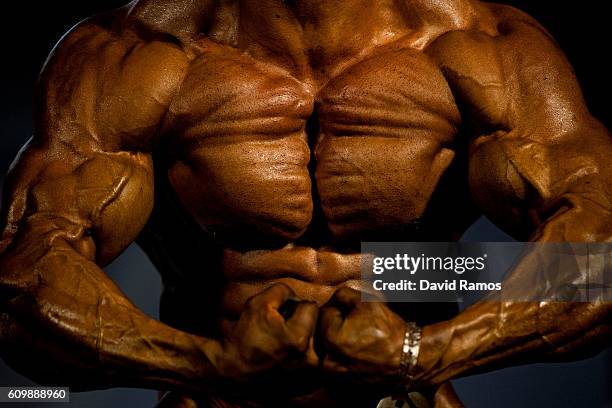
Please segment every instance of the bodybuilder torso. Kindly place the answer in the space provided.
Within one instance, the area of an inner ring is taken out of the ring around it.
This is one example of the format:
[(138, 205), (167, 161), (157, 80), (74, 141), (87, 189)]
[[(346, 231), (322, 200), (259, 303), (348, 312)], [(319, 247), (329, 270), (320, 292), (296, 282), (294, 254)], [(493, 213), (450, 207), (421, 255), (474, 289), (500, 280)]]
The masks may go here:
[[(304, 406), (370, 406), (407, 381), (400, 373), (400, 359), (408, 320), (423, 326), (418, 358), (412, 365), (411, 389), (449, 396), (447, 381), (460, 375), (530, 361), (572, 357), (610, 340), (610, 304), (479, 302), (459, 314), (446, 304), (361, 302), (359, 244), (363, 241), (446, 241), (457, 239), (481, 212), (518, 239), (542, 242), (605, 242), (611, 240), (610, 139), (607, 130), (589, 114), (569, 64), (549, 35), (533, 19), (512, 8), (469, 0), (345, 1), (311, 0), (139, 0), (121, 9), (83, 22), (61, 40), (42, 71), (36, 102), (34, 134), (11, 169), (5, 183), (0, 264), (0, 354), (32, 379), (85, 388), (136, 386), (196, 395), (241, 395), (245, 400), (271, 400), (284, 407), (299, 394)], [(101, 270), (137, 238), (164, 278), (160, 323), (139, 311)], [(512, 273), (511, 285), (519, 286), (533, 268), (526, 259)]]
[[(211, 33), (193, 46), (198, 49), (162, 127), (163, 147), (157, 154), (159, 178), (168, 175), (169, 185), (158, 181), (157, 211), (141, 241), (167, 280), (162, 315), (172, 321), (188, 314), (193, 305), (184, 299), (193, 297), (220, 307), (209, 320), (186, 324), (190, 330), (210, 330), (213, 320), (238, 318), (244, 301), (276, 281), (289, 284), (299, 297), (324, 304), (339, 286), (347, 285), (361, 290), (359, 242), (369, 240), (452, 240), (474, 219), (467, 197), (466, 161), (456, 156), (466, 154), (459, 133), (460, 117), (453, 95), (441, 72), (424, 51), (428, 29), (414, 30), (395, 8), (377, 5), (368, 11), (382, 21), (366, 31), (355, 26), (343, 33), (311, 33), (303, 32), (271, 44), (278, 47), (273, 53), (257, 43), (246, 22), (239, 45), (214, 40), (232, 36), (226, 31)], [(292, 25), (295, 32), (302, 29), (296, 21), (285, 22), (293, 11), (286, 9), (266, 16), (270, 37), (263, 39), (268, 46), (278, 25)], [(290, 54), (291, 40), (310, 44), (299, 57)], [(186, 227), (168, 212), (178, 211), (199, 226)], [(440, 202), (453, 200), (455, 213)], [(211, 295), (201, 297), (202, 286), (208, 286)], [(193, 290), (195, 279), (198, 294), (186, 295), (184, 290)], [(146, 234), (157, 234), (156, 246)], [(193, 241), (203, 241), (196, 251)], [(188, 306), (182, 312), (177, 302)]]

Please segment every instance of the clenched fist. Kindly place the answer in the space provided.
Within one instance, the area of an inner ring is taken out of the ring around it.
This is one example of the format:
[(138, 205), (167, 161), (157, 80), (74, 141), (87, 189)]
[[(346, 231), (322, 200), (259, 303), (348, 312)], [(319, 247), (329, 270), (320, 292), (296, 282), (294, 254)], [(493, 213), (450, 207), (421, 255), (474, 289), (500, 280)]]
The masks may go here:
[(318, 308), (315, 302), (300, 301), (289, 287), (283, 284), (276, 284), (248, 300), (239, 320), (226, 336), (223, 342), (223, 349), (221, 365), (224, 377), (240, 381), (249, 380), (270, 371), (287, 371), (298, 368), (317, 366), (317, 360), (313, 346), (313, 336), (317, 320)]
[(389, 383), (390, 379), (397, 377), (399, 371), (401, 352), (405, 332), (406, 324), (403, 319), (388, 308), (385, 304), (376, 302), (362, 302), (360, 292), (346, 287), (339, 289), (330, 300), (320, 311), (317, 338), (317, 343), (320, 348), (323, 369), (328, 373), (337, 374), (349, 374), (360, 381), (374, 384), (381, 383)]

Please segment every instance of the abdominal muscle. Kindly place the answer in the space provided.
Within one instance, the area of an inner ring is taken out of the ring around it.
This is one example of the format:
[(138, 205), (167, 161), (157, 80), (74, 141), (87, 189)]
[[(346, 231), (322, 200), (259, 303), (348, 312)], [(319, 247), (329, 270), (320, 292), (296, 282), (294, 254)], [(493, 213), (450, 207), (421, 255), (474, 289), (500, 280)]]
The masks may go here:
[(292, 288), (298, 298), (302, 300), (314, 301), (320, 306), (327, 302), (339, 287), (346, 286), (362, 291), (366, 289), (360, 273), (361, 261), (361, 253), (339, 253), (330, 248), (320, 248), (316, 249), (289, 244), (281, 249), (273, 250), (256, 250), (241, 252), (229, 249), (224, 250), (222, 265), (223, 273), (226, 279), (223, 297), (223, 308), (226, 315), (230, 319), (238, 317), (246, 301), (272, 284), (283, 283)]

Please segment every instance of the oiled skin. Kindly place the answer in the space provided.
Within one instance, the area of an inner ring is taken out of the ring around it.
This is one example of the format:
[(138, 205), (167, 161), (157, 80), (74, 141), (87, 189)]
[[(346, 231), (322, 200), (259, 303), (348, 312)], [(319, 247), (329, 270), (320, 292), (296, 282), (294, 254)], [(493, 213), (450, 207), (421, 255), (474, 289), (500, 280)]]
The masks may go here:
[[(608, 133), (588, 112), (572, 72), (561, 51), (537, 23), (515, 9), (466, 0), (368, 1), (228, 1), (141, 0), (128, 7), (80, 24), (61, 41), (43, 70), (37, 97), (35, 133), (11, 169), (4, 194), (0, 292), (2, 303), (0, 327), (3, 357), (17, 369), (39, 381), (89, 388), (140, 386), (196, 394), (226, 395), (226, 388), (246, 379), (265, 378), (264, 395), (293, 400), (297, 394), (318, 394), (293, 402), (309, 406), (341, 405), (350, 393), (319, 390), (322, 370), (334, 381), (351, 372), (358, 381), (394, 387), (405, 321), (416, 320), (425, 323), (415, 388), (435, 387), (456, 376), (525, 362), (577, 358), (611, 342), (610, 303), (478, 303), (452, 319), (427, 309), (392, 312), (386, 305), (358, 303), (360, 290), (358, 242), (365, 239), (442, 240), (456, 239), (480, 211), (518, 238), (544, 242), (609, 242), (612, 235), (612, 143)], [(100, 270), (140, 235), (142, 244), (165, 277), (163, 324), (140, 313)], [(303, 300), (286, 322), (278, 309), (289, 297)], [(431, 399), (441, 406), (458, 404), (447, 389)], [(300, 381), (296, 390), (281, 384), (287, 369)], [(364, 402), (356, 388), (351, 388), (352, 398)]]

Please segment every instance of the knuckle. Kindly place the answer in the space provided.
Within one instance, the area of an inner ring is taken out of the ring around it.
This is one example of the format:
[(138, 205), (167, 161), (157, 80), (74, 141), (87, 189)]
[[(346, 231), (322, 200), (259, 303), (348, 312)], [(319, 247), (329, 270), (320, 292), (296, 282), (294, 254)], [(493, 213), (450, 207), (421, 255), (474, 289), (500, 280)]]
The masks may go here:
[(292, 291), (292, 290), (286, 283), (282, 282), (277, 282), (270, 286), (273, 288), (278, 288), (290, 291)]
[(295, 336), (293, 340), (291, 345), (293, 349), (301, 353), (305, 353), (307, 350), (309, 345), (310, 337), (309, 335), (305, 334), (302, 334)]
[(351, 294), (357, 291), (348, 286), (343, 286), (339, 288), (339, 291), (346, 294)]
[(304, 313), (309, 317), (315, 320), (319, 313), (319, 308), (316, 302), (310, 301), (302, 301), (304, 302), (300, 302), (300, 307), (304, 309)]
[(352, 289), (346, 286), (342, 286), (344, 287), (341, 287), (336, 291), (334, 295), (337, 296), (343, 296), (352, 295), (355, 291)]
[(320, 311), (320, 315), (318, 321), (318, 329), (324, 332), (328, 332), (330, 330), (331, 326), (331, 320), (332, 316), (330, 315), (334, 312), (329, 308), (327, 308)]
[(243, 315), (245, 313), (247, 313), (256, 307), (256, 304), (258, 295), (254, 295), (247, 299), (244, 305)]
[(323, 337), (326, 344), (331, 345), (340, 345), (339, 337), (336, 331), (327, 330), (323, 333)]
[(285, 293), (292, 297), (295, 296), (295, 293), (291, 287), (285, 283), (281, 282), (278, 282), (271, 286), (272, 289), (274, 289), (280, 293)]

